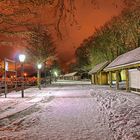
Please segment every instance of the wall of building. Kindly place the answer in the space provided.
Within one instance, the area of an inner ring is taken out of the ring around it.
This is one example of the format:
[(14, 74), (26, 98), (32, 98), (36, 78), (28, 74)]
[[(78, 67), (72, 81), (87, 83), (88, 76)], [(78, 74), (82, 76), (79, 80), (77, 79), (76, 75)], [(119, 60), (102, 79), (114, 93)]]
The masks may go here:
[(91, 83), (93, 84), (100, 85), (107, 85), (108, 83), (108, 74), (105, 72), (101, 72), (101, 75), (100, 73), (92, 74), (91, 81), (92, 79)]
[(108, 83), (108, 74), (106, 72), (102, 72), (101, 77), (101, 85), (107, 85)]
[(95, 84), (95, 78), (94, 74), (92, 74), (91, 79), (91, 83), (94, 84)]
[(125, 70), (122, 70), (120, 73), (121, 77), (121, 81), (126, 81), (126, 74)]
[(129, 72), (129, 84), (130, 88), (135, 89), (140, 89), (140, 71), (136, 69), (130, 69)]

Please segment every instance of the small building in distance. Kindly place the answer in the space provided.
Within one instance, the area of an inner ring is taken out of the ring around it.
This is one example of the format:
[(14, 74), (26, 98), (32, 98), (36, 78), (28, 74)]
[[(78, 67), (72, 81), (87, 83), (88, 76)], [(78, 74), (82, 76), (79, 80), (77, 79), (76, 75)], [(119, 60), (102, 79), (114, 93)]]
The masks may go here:
[(64, 78), (64, 75), (59, 75), (58, 79), (59, 78), (61, 80), (65, 79)]
[(107, 66), (104, 70), (107, 72), (109, 72), (109, 82), (111, 87), (112, 85), (112, 73), (115, 73), (116, 75), (116, 89), (120, 89), (121, 84), (120, 86), (121, 81), (124, 81), (124, 85), (127, 91), (133, 90), (136, 91), (140, 91), (140, 47), (133, 50), (119, 56)]
[(71, 72), (73, 73), (68, 73), (64, 75), (64, 80), (80, 80), (81, 78), (80, 74), (77, 73), (79, 72)]
[(91, 71), (89, 71), (90, 76), (91, 74), (91, 82), (92, 84), (101, 85), (107, 85), (108, 83), (108, 72), (105, 72), (103, 69), (109, 64), (107, 60), (106, 62), (101, 63), (95, 66), (94, 67)]

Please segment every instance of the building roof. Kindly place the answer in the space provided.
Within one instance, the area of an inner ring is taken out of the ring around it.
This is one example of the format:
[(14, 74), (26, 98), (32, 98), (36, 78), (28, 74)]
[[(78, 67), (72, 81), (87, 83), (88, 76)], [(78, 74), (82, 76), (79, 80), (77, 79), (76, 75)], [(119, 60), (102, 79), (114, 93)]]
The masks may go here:
[(63, 76), (65, 77), (75, 76), (75, 75), (79, 72), (74, 72), (66, 74)]
[(109, 70), (118, 69), (128, 66), (136, 64), (140, 64), (140, 47), (138, 48), (137, 48), (133, 50), (119, 56), (107, 66), (104, 70), (109, 71)]
[(108, 61), (106, 61), (104, 62), (99, 64), (95, 66), (94, 67), (90, 72), (89, 70), (89, 74), (93, 74), (101, 71), (108, 65)]

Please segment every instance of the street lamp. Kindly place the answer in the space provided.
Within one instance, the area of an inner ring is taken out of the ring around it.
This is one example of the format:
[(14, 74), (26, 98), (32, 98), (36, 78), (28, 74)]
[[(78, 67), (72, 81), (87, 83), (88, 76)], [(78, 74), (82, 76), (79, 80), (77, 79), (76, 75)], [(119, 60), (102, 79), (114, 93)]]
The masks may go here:
[(19, 57), (19, 61), (22, 63), (24, 63), (26, 56), (24, 54), (20, 54)]
[(26, 56), (24, 54), (20, 54), (19, 56), (19, 60), (21, 64), (21, 71), (22, 83), (21, 87), (22, 85), (21, 89), (22, 88), (21, 92), (22, 94), (22, 98), (24, 98), (24, 64), (23, 66)]
[(57, 78), (58, 74), (58, 73), (55, 71), (54, 73)]
[(38, 87), (41, 91), (40, 78), (40, 69), (42, 68), (42, 64), (37, 64), (38, 71), (37, 74), (37, 78), (38, 76), (37, 80), (39, 81), (37, 81)]
[(58, 75), (59, 74), (55, 71), (54, 73), (55, 77), (55, 82), (56, 82)]

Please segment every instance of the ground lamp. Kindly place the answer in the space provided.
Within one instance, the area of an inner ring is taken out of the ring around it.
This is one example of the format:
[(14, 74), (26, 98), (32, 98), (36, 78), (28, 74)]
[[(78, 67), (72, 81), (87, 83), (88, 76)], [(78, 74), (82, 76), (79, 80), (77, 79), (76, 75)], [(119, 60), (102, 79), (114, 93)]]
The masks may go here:
[(21, 71), (22, 83), (21, 87), (22, 85), (21, 89), (22, 88), (21, 92), (22, 94), (22, 98), (24, 98), (24, 63), (26, 56), (24, 54), (20, 54), (19, 56), (19, 60), (21, 64)]
[(38, 71), (37, 74), (37, 78), (38, 76), (37, 80), (39, 81), (37, 81), (38, 87), (41, 91), (40, 77), (40, 69), (42, 68), (42, 64), (37, 64)]

